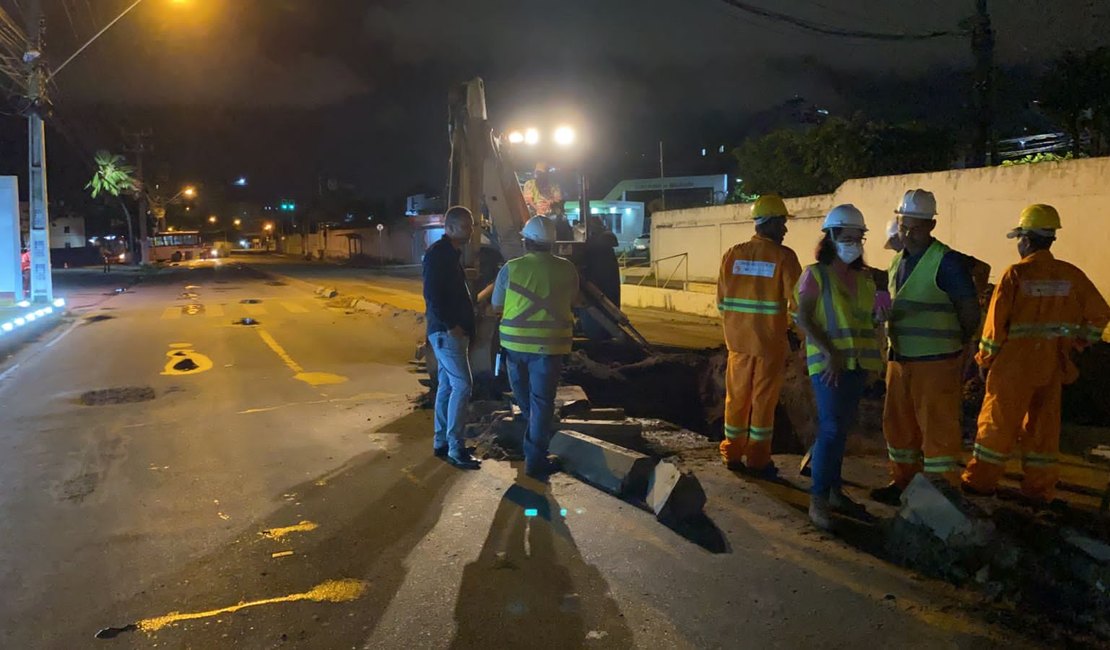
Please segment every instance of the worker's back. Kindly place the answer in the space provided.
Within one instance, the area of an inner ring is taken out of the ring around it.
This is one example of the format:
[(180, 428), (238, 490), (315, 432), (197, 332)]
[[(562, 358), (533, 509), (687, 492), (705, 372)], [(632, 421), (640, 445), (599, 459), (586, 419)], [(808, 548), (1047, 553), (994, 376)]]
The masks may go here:
[(1110, 314), (1110, 308), (1086, 275), (1074, 265), (1054, 258), (1047, 250), (1033, 253), (1007, 269), (1000, 280), (984, 326), (980, 354), (1022, 359), (1030, 371), (1049, 371), (1061, 364), (1069, 379), (1074, 378), (1074, 369), (1069, 356), (1075, 345), (1099, 341)]
[(751, 240), (733, 246), (723, 257), (717, 287), (718, 304), (724, 323), (725, 341), (729, 351), (755, 355), (764, 355), (776, 352), (785, 352), (787, 345), (786, 331), (789, 325), (789, 314), (794, 308), (793, 292), (802, 271), (797, 256), (791, 249), (757, 234)]

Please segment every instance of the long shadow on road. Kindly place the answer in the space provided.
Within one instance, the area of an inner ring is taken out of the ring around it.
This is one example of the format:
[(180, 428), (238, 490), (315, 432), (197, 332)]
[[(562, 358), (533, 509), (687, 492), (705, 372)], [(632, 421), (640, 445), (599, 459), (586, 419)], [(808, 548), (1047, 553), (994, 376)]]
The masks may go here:
[[(405, 558), (438, 521), (444, 498), (459, 472), (428, 453), (430, 422), (427, 412), (414, 412), (377, 430), (399, 435), (402, 445), (392, 452), (373, 452), (357, 457), (340, 469), (290, 489), (282, 495), (287, 504), (240, 534), (238, 539), (194, 561), (173, 574), (157, 578), (132, 600), (103, 611), (104, 625), (118, 626), (173, 612), (207, 612), (244, 602), (306, 593), (325, 581), (351, 579), (366, 581), (367, 587), (363, 596), (346, 605), (321, 602), (278, 603), (173, 624), (155, 632), (161, 642), (190, 647), (268, 647), (288, 641), (315, 647), (349, 647), (360, 645), (376, 626), (406, 576)], [(259, 533), (297, 524), (302, 521), (318, 524), (318, 528), (273, 539)], [(271, 556), (289, 551), (292, 555)]]
[(455, 614), (458, 633), (451, 647), (461, 649), (484, 648), (573, 648), (582, 646), (624, 648), (633, 647), (633, 638), (600, 572), (582, 558), (565, 520), (567, 514), (551, 493), (550, 487), (526, 478), (520, 478), (503, 494), (484, 545), (477, 560), (464, 569)]

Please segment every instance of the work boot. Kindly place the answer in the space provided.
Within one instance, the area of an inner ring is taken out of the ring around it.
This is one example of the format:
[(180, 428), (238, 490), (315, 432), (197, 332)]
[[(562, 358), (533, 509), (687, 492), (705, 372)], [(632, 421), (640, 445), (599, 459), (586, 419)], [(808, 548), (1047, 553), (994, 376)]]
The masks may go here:
[(839, 489), (832, 489), (829, 494), (828, 503), (832, 510), (858, 520), (869, 520), (871, 517), (864, 506), (854, 501)]
[(996, 495), (996, 490), (986, 491), (977, 489), (967, 482), (961, 482), (960, 488), (966, 495), (985, 497), (992, 497)]
[(769, 481), (777, 481), (779, 478), (779, 471), (776, 465), (772, 462), (761, 468), (757, 469), (751, 468), (741, 461), (728, 461), (725, 466), (731, 471), (736, 472), (752, 478)]
[(445, 458), (448, 456), (449, 450), (449, 446), (443, 445), (445, 446), (435, 446), (433, 451), (434, 457)]
[(831, 530), (832, 525), (829, 498), (823, 496), (811, 495), (808, 513), (811, 521), (818, 529), (825, 531)]
[(877, 502), (895, 506), (900, 505), (900, 498), (903, 491), (897, 484), (893, 483), (881, 488), (874, 489), (870, 491), (870, 497)]
[(546, 457), (540, 461), (535, 463), (526, 463), (525, 473), (530, 477), (545, 482), (554, 474), (561, 470), (561, 465), (557, 460), (552, 457)]
[(446, 459), (453, 465), (461, 469), (474, 470), (480, 469), (480, 461), (472, 456), (468, 449), (462, 447), (458, 452), (452, 453), (448, 453)]

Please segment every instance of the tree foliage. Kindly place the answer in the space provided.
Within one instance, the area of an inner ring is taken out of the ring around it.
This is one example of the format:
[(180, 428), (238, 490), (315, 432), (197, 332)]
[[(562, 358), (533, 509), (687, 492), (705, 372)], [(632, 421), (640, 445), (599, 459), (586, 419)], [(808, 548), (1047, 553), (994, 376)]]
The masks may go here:
[(1043, 78), (1041, 92), (1041, 106), (1049, 116), (1058, 122), (1071, 136), (1078, 152), (1096, 156), (1110, 154), (1110, 47), (1104, 46), (1084, 53), (1068, 52), (1054, 63)]
[(134, 177), (135, 168), (127, 164), (123, 156), (101, 150), (96, 153), (95, 158), (96, 170), (93, 177), (85, 187), (91, 190), (92, 197), (96, 198), (102, 193), (117, 197), (138, 192), (140, 188), (139, 180)]
[(1045, 162), (1059, 162), (1073, 159), (1075, 155), (1071, 152), (1061, 155), (1049, 152), (1042, 152), (1044, 153), (1030, 154), (1018, 159), (1006, 160), (1002, 161), (1001, 165), (1005, 167), (1018, 165), (1033, 164)]
[(955, 141), (951, 132), (915, 124), (894, 125), (870, 121), (858, 115), (850, 119), (832, 118), (809, 130), (780, 129), (757, 138), (748, 139), (734, 151), (745, 193), (754, 194), (777, 192), (787, 197), (829, 193), (845, 181), (852, 178), (942, 170), (949, 167), (954, 153)]

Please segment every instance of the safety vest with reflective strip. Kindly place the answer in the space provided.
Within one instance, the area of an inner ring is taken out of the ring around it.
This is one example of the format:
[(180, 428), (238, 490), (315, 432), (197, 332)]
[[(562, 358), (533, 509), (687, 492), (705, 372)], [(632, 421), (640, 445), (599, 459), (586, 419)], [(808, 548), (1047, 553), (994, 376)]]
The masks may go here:
[(889, 325), (890, 345), (897, 354), (907, 357), (923, 357), (953, 353), (962, 349), (962, 332), (955, 308), (948, 296), (936, 285), (936, 275), (943, 257), (950, 248), (935, 240), (923, 255), (901, 287), (897, 287), (897, 274), (905, 253), (899, 253), (894, 257), (889, 270), (889, 290), (893, 300)]
[[(835, 348), (844, 353), (845, 368), (878, 371), (883, 366), (872, 317), (874, 307), (876, 286), (869, 273), (857, 273), (855, 296), (849, 296), (847, 288), (823, 264), (815, 264), (807, 267), (820, 291), (814, 317), (818, 325), (822, 327)], [(828, 359), (814, 343), (807, 338), (806, 345), (808, 375), (816, 375), (828, 368)]]
[(572, 348), (573, 332), (572, 302), (578, 289), (578, 279), (573, 264), (566, 259), (547, 253), (529, 253), (508, 262), (508, 283), (499, 331), (501, 347), (513, 351), (549, 355), (569, 354)]

